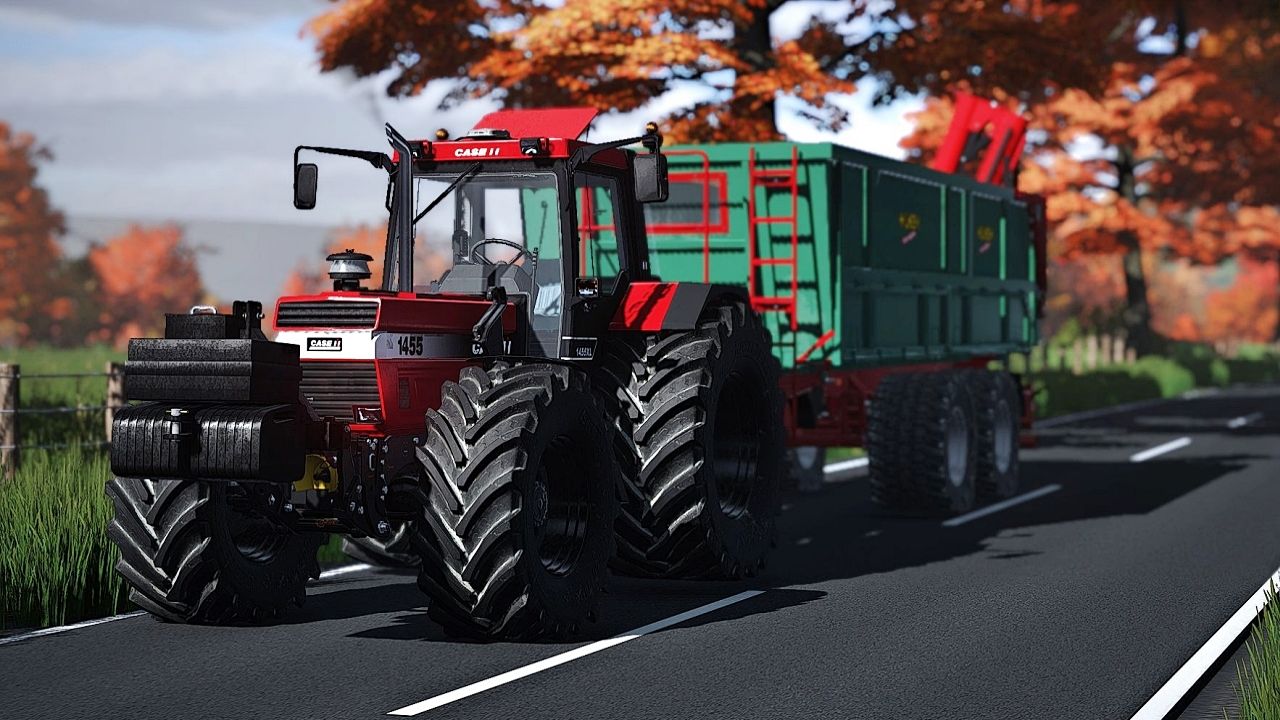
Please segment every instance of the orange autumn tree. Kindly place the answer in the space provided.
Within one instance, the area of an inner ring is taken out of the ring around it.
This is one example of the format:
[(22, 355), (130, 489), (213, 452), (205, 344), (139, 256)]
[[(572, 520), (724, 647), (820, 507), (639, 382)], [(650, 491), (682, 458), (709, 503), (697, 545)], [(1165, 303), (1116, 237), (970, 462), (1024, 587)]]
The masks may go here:
[(322, 70), (350, 69), (360, 76), (389, 73), (388, 94), (397, 97), (417, 95), (434, 80), (453, 80), (445, 105), (476, 97), (490, 97), (509, 107), (585, 105), (622, 112), (634, 110), (676, 88), (695, 88), (702, 97), (694, 105), (676, 109), (663, 119), (664, 128), (674, 141), (745, 140), (763, 141), (779, 138), (776, 119), (779, 99), (798, 101), (801, 115), (819, 127), (837, 130), (846, 124), (846, 114), (830, 101), (830, 94), (852, 92), (859, 78), (878, 78), (882, 100), (907, 91), (936, 90), (966, 78), (980, 86), (1028, 87), (1037, 99), (1048, 87), (1097, 86), (1105, 68), (1095, 60), (1099, 34), (1079, 34), (1090, 24), (1080, 2), (914, 0), (895, 3), (852, 3), (847, 16), (833, 19), (812, 18), (795, 39), (774, 38), (769, 22), (789, 0), (568, 0), (554, 5), (537, 0), (444, 0), (427, 5), (395, 0), (340, 0), (334, 8), (310, 21), (306, 29), (315, 36)]
[(180, 312), (206, 299), (196, 262), (195, 251), (185, 243), (182, 230), (175, 224), (152, 227), (132, 225), (122, 233), (89, 250), (88, 261), (97, 279), (98, 330), (94, 339), (120, 345), (130, 338), (163, 333), (165, 312)]
[[(1274, 142), (1280, 106), (1259, 75), (1270, 73), (1271, 64), (1259, 62), (1277, 43), (1275, 6), (1249, 1), (1214, 8), (1185, 2), (1096, 4), (1091, 22), (1117, 23), (1107, 37), (1116, 39), (1104, 57), (1110, 60), (1108, 80), (1100, 90), (1070, 87), (1030, 107), (1033, 144), (1018, 186), (1048, 196), (1055, 257), (1110, 256), (1117, 260), (1126, 283), (1122, 321), (1139, 352), (1156, 350), (1160, 340), (1153, 328), (1147, 268), (1156, 254), (1171, 253), (1207, 264), (1223, 260), (1240, 247), (1229, 227), (1245, 203), (1277, 202), (1275, 177), (1280, 165)], [(950, 112), (947, 102), (934, 99), (920, 117), (917, 133), (905, 143), (917, 157), (927, 158), (940, 140), (939, 127)], [(1196, 220), (1201, 209), (1217, 204), (1225, 210), (1211, 229)], [(1018, 98), (999, 87), (987, 89), (997, 98), (1015, 105)], [(1255, 246), (1275, 246), (1275, 238), (1261, 239), (1254, 233)], [(1179, 336), (1190, 330), (1189, 321), (1181, 321)]]
[[(334, 233), (323, 252), (317, 255), (314, 261), (301, 264), (288, 276), (280, 292), (281, 296), (312, 294), (332, 290), (333, 284), (327, 273), (328, 265), (323, 259), (328, 255), (350, 249), (369, 255), (374, 259), (369, 263), (372, 274), (371, 279), (362, 284), (366, 287), (378, 287), (381, 283), (386, 237), (386, 224), (378, 226), (362, 225), (340, 229)], [(438, 279), (448, 265), (450, 249), (446, 245), (428, 238), (420, 227), (418, 231), (414, 262), (414, 276), (419, 287), (424, 286), (434, 279)]]
[(46, 191), (37, 184), (38, 163), (50, 158), (49, 152), (40, 146), (31, 134), (13, 132), (7, 124), (0, 122), (0, 346), (11, 346), (41, 338), (48, 323), (62, 316), (68, 309), (65, 301), (59, 302), (55, 294), (61, 252), (56, 239), (64, 230), (62, 215), (51, 206)]

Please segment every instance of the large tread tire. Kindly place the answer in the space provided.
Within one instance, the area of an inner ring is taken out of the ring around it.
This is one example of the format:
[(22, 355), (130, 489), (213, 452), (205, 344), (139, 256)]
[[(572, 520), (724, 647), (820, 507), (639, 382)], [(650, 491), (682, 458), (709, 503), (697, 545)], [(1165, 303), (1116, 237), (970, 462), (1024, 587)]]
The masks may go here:
[(899, 373), (884, 377), (877, 385), (869, 407), (866, 441), (869, 464), (868, 476), (871, 499), (877, 505), (887, 510), (905, 512), (919, 504), (906, 477), (911, 453), (911, 437), (907, 431), (910, 426), (909, 405), (918, 386), (919, 375), (912, 373)]
[(397, 525), (390, 538), (386, 540), (380, 540), (374, 537), (344, 537), (341, 546), (342, 552), (355, 561), (381, 567), (394, 568), (415, 568), (420, 564), (421, 558), (414, 550), (410, 538), (411, 534), (406, 524)]
[(755, 574), (776, 542), (779, 480), (786, 471), (779, 364), (771, 353), (769, 336), (756, 315), (739, 303), (711, 307), (695, 330), (651, 339), (642, 355), (635, 359), (626, 398), (632, 415), (636, 472), (625, 475), (616, 567), (627, 574), (652, 577), (735, 578)]
[(971, 511), (976, 499), (976, 467), (977, 425), (969, 372), (964, 370), (892, 375), (882, 380), (877, 391), (881, 408), (873, 414), (868, 441), (871, 466), (872, 499), (884, 508), (908, 514), (953, 515)]
[(1020, 402), (1017, 384), (1009, 373), (978, 370), (971, 374), (971, 385), (975, 401), (977, 425), (976, 487), (979, 497), (985, 499), (1006, 499), (1019, 493), (1019, 456)]
[(427, 613), (451, 634), (486, 639), (529, 639), (567, 635), (593, 616), (613, 551), (613, 527), (619, 471), (613, 452), (601, 452), (610, 437), (608, 423), (584, 375), (576, 369), (553, 364), (498, 365), (487, 370), (477, 367), (463, 368), (458, 381), (443, 384), (441, 409), (427, 412), (425, 443), (417, 451), (426, 482), (415, 491), (423, 516), (411, 524), (411, 542), (422, 559), (418, 585), (432, 598)]
[(184, 480), (159, 481), (115, 477), (108, 484), (106, 490), (116, 510), (107, 532), (122, 554), (116, 568), (130, 587), (129, 598), (138, 606), (164, 621), (199, 624), (229, 624), (254, 623), (276, 619), (291, 605), (301, 605), (305, 598), (305, 583), (320, 574), (316, 553), (325, 536), (318, 533), (300, 534), (281, 528), (278, 534), (259, 534), (262, 541), (242, 550), (232, 529), (245, 518), (231, 506), (236, 490), (233, 484)]

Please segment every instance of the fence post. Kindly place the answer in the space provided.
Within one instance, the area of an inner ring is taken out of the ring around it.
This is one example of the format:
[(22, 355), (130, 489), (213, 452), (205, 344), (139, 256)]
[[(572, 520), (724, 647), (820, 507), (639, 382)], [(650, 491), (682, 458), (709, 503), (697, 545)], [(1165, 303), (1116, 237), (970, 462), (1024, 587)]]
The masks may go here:
[(116, 409), (125, 404), (124, 389), (123, 367), (121, 363), (108, 361), (105, 368), (107, 376), (104, 417), (105, 421), (105, 441), (110, 443), (112, 436), (112, 426)]
[(1072, 373), (1076, 375), (1081, 375), (1083, 371), (1084, 354), (1083, 339), (1078, 336), (1074, 341), (1071, 350)]
[(1101, 336), (1100, 358), (1100, 365), (1111, 365), (1113, 357), (1113, 346), (1114, 340), (1112, 335), (1108, 333)]
[(1091, 371), (1096, 370), (1099, 364), (1099, 340), (1097, 334), (1090, 334), (1086, 340), (1087, 355), (1086, 356), (1086, 368)]
[(18, 414), (20, 369), (19, 364), (0, 364), (0, 480), (11, 480), (18, 469), (19, 457), (19, 418)]

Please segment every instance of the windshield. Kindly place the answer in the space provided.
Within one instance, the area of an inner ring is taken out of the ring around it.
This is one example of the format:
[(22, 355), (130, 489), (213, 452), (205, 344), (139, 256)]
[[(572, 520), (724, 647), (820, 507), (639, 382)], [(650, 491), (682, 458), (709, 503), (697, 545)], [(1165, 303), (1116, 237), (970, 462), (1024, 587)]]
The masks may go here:
[[(507, 173), (472, 173), (463, 178), (452, 191), (421, 217), (416, 225), (415, 259), (415, 290), (427, 291), (458, 263), (512, 263), (533, 272), (531, 254), (536, 253), (539, 262), (558, 259), (560, 232), (555, 174), (551, 172), (511, 172)], [(415, 218), (419, 215), (465, 172), (461, 169), (457, 172), (428, 174), (415, 177)], [(521, 254), (522, 248), (530, 254)]]

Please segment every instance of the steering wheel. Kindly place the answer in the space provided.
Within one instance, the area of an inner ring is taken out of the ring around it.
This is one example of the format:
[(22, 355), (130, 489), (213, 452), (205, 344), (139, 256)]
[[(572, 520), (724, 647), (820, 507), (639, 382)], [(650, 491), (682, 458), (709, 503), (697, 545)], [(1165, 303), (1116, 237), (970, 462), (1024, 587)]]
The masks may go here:
[[(480, 264), (488, 265), (509, 264), (513, 264), (523, 256), (528, 256), (528, 250), (521, 244), (501, 238), (488, 238), (474, 244), (469, 254), (471, 260)], [(482, 255), (478, 255), (477, 251), (484, 246), (490, 244), (498, 244), (513, 248), (518, 251), (516, 255), (510, 259), (501, 263), (497, 263), (490, 260)]]

